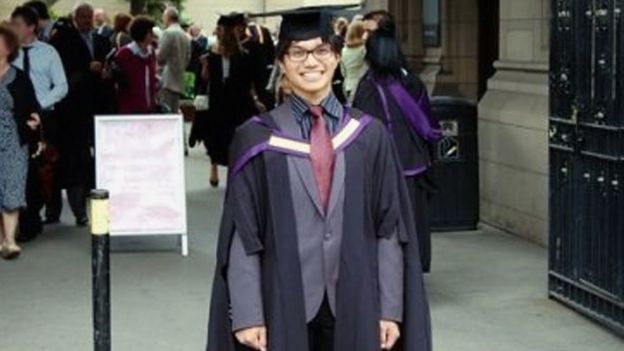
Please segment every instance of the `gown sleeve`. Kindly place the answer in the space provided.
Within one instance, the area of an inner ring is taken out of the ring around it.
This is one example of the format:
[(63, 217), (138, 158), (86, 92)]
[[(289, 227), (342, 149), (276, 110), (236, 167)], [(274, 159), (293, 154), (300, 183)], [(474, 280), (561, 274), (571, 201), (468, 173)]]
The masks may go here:
[[(380, 126), (377, 143), (378, 154), (375, 166), (377, 173), (374, 177), (378, 195), (374, 212), (379, 229), (379, 236), (392, 237), (391, 233), (396, 230), (403, 253), (402, 263), (403, 269), (403, 310), (401, 324), (401, 338), (402, 350), (430, 351), (432, 347), (431, 338), (431, 324), (428, 303), (423, 278), (419, 249), (418, 237), (414, 220), (412, 206), (408, 196), (407, 186), (402, 175), (398, 153), (386, 129)], [(388, 230), (390, 234), (384, 235)]]
[[(207, 351), (233, 351), (239, 349), (232, 332), (251, 326), (264, 324), (261, 288), (260, 262), (263, 249), (262, 241), (258, 236), (258, 228), (262, 227), (262, 214), (259, 204), (264, 202), (262, 190), (256, 185), (261, 182), (256, 160), (249, 161), (244, 168), (234, 176), (230, 175), (221, 222), (217, 247), (217, 260), (213, 283), (209, 318)], [(253, 313), (245, 313), (248, 306), (253, 306)]]
[(381, 310), (381, 318), (385, 320), (389, 320), (401, 323), (403, 314), (403, 306), (404, 284), (403, 278), (404, 274), (403, 263), (403, 252), (396, 232), (389, 238), (380, 238), (378, 244), (378, 255), (379, 282)]
[(230, 258), (227, 273), (228, 286), (232, 308), (232, 329), (234, 332), (256, 326), (264, 325), (264, 319), (261, 286), (261, 277), (260, 258), (258, 254), (249, 255), (246, 253), (241, 240), (235, 231), (230, 249)]

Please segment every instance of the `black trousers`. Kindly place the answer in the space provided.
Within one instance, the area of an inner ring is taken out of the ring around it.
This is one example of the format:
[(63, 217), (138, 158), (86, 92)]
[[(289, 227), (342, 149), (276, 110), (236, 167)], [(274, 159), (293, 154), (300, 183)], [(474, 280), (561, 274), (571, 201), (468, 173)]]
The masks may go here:
[[(87, 187), (86, 185), (75, 185), (67, 188), (67, 196), (70, 207), (76, 219), (83, 219), (87, 217), (86, 209)], [(59, 220), (63, 207), (62, 198), (62, 188), (59, 181), (55, 179), (55, 184), (50, 201), (50, 202), (46, 204), (46, 219)]]
[(334, 351), (334, 338), (335, 318), (332, 313), (327, 296), (326, 296), (317, 315), (308, 325), (309, 351)]
[(27, 207), (21, 211), (19, 221), (19, 228), (20, 234), (18, 239), (22, 241), (28, 241), (41, 233), (43, 228), (40, 214), (44, 201), (42, 196), (38, 173), (39, 168), (39, 164), (38, 160), (29, 159), (26, 189), (26, 197)]

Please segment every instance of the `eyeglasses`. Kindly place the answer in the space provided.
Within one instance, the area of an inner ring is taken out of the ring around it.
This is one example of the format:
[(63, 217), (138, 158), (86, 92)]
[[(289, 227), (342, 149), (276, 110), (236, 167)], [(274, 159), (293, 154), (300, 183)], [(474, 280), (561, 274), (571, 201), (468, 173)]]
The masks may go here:
[(323, 61), (329, 58), (333, 52), (331, 47), (329, 44), (325, 44), (319, 46), (312, 50), (307, 50), (297, 46), (289, 48), (287, 52), (287, 56), (293, 61), (298, 62), (303, 62), (307, 60), (311, 53), (318, 61)]

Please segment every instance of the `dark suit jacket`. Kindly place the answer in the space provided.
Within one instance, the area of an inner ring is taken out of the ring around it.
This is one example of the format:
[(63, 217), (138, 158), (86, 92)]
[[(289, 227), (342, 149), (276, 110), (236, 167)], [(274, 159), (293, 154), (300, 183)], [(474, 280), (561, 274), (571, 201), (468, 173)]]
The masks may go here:
[(83, 38), (70, 20), (62, 19), (57, 22), (51, 34), (50, 44), (56, 48), (62, 60), (67, 78), (69, 89), (67, 96), (55, 107), (58, 118), (59, 139), (58, 146), (60, 153), (60, 173), (65, 187), (88, 184), (92, 182), (94, 177), (94, 162), (91, 156), (90, 149), (94, 142), (94, 115), (110, 112), (114, 95), (112, 80), (108, 83), (102, 79), (100, 74), (93, 73), (90, 68), (91, 62), (96, 61), (105, 64), (106, 58), (111, 50), (110, 41), (94, 32), (91, 33), (93, 46), (93, 53), (89, 48)]
[(92, 119), (94, 114), (107, 112), (111, 103), (112, 93), (110, 85), (103, 81), (99, 75), (91, 71), (90, 66), (91, 62), (96, 61), (104, 64), (107, 56), (111, 50), (110, 42), (95, 32), (91, 33), (93, 41), (93, 52), (91, 52), (79, 32), (69, 20), (63, 19), (58, 21), (51, 35), (50, 44), (56, 48), (62, 60), (67, 77), (69, 88), (67, 96), (59, 105), (61, 131), (68, 133), (70, 137), (91, 141)]

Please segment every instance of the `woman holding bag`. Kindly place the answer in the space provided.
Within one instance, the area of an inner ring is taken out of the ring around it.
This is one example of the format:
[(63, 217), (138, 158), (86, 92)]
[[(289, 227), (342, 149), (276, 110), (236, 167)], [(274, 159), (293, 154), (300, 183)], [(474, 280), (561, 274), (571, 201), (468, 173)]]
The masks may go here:
[(432, 147), (434, 142), (440, 138), (441, 134), (438, 122), (432, 119), (428, 96), (425, 85), (405, 66), (405, 59), (396, 36), (396, 25), (391, 16), (387, 15), (379, 20), (377, 29), (366, 41), (366, 60), (370, 68), (360, 82), (354, 97), (353, 106), (382, 120), (391, 134), (396, 144), (411, 198), (418, 235), (423, 272), (430, 271), (431, 252), (430, 229), (428, 208), (429, 196), (433, 188), (428, 176), (428, 171), (432, 163)]

